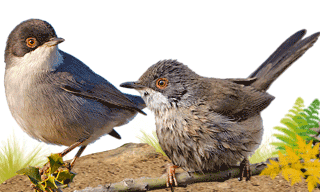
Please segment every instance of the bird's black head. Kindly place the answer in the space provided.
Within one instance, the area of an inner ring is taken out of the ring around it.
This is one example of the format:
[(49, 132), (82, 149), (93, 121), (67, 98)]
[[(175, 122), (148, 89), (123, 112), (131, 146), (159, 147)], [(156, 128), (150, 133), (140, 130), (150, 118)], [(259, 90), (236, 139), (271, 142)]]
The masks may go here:
[(33, 51), (39, 47), (46, 43), (51, 42), (50, 46), (51, 45), (55, 45), (61, 42), (63, 42), (63, 38), (58, 38), (54, 29), (48, 22), (42, 20), (36, 19), (31, 19), (24, 21), (15, 27), (10, 34), (7, 40), (7, 43), (5, 51), (5, 62), (10, 56), (22, 57), (26, 54)]

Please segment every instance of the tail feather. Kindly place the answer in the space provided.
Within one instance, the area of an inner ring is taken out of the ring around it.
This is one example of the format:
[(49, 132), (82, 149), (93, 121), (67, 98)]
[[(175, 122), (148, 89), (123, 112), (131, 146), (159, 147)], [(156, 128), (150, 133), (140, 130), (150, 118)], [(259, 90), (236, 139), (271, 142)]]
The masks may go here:
[(317, 40), (320, 34), (320, 32), (314, 34), (302, 40), (301, 41), (302, 37), (306, 34), (306, 30), (301, 30), (296, 33), (290, 37), (283, 43), (280, 46), (260, 67), (249, 76), (249, 78), (257, 78), (257, 80), (250, 85), (256, 89), (262, 91), (267, 90), (274, 81), (295, 61), (303, 55)]
[(306, 29), (305, 31), (304, 29), (297, 32), (291, 36), (277, 48), (277, 50), (271, 55), (269, 57), (265, 62), (260, 65), (260, 67), (249, 76), (250, 78), (255, 77), (256, 77), (257, 73), (268, 64), (273, 62), (280, 57), (287, 51), (295, 45), (298, 41), (302, 39), (302, 38), (306, 33)]

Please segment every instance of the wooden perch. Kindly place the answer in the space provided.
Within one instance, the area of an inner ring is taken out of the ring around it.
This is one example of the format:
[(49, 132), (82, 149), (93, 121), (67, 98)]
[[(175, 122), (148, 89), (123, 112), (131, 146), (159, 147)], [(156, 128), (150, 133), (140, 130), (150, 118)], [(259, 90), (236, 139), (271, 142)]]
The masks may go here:
[[(107, 184), (103, 186), (99, 186), (94, 188), (88, 187), (82, 190), (76, 190), (75, 192), (108, 192), (131, 191), (144, 191), (158, 189), (162, 189), (166, 188), (166, 183), (167, 175), (165, 174), (157, 178), (152, 178), (144, 177), (136, 179), (126, 179), (120, 182), (111, 184)], [(221, 182), (233, 178), (239, 177), (240, 171), (239, 165), (234, 167), (227, 170), (216, 173), (190, 173), (190, 174), (186, 172), (182, 173), (176, 173), (176, 176), (179, 187), (186, 187), (188, 184), (204, 182), (212, 182), (216, 181)], [(269, 158), (267, 161), (250, 165), (251, 170), (253, 175), (259, 175), (269, 162)], [(278, 158), (270, 158), (271, 160), (278, 161)]]

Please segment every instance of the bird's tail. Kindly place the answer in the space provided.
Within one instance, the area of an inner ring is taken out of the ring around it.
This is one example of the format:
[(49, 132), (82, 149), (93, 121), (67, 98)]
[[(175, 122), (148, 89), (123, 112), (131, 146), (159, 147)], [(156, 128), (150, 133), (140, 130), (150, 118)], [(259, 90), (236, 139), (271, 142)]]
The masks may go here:
[(250, 75), (249, 78), (257, 78), (251, 85), (256, 89), (262, 91), (267, 90), (272, 83), (294, 62), (304, 54), (317, 40), (320, 34), (320, 32), (314, 34), (306, 38), (302, 39), (306, 32), (306, 30), (302, 30), (295, 33), (279, 46), (277, 50), (262, 64), (261, 64), (259, 68)]

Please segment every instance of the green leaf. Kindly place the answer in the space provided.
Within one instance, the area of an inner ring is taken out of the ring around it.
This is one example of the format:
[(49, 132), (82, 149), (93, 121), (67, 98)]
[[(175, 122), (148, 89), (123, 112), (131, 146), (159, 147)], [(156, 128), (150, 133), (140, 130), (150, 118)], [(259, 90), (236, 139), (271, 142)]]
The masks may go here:
[(285, 143), (281, 142), (271, 142), (270, 145), (273, 145), (277, 147), (285, 146)]
[(317, 109), (314, 108), (310, 108), (311, 113), (314, 114), (319, 114), (317, 110)]
[(281, 121), (281, 123), (285, 125), (287, 127), (292, 130), (294, 130), (298, 128), (298, 124), (294, 121), (290, 119), (286, 118), (283, 118)]
[(306, 121), (301, 115), (298, 115), (292, 118), (295, 123), (299, 126), (308, 125), (307, 119)]
[(308, 135), (317, 135), (319, 133), (311, 129), (307, 129), (306, 132)]
[(312, 116), (309, 116), (308, 120), (312, 121), (312, 119), (316, 121), (319, 121), (320, 119), (318, 116), (310, 115)]
[(297, 114), (299, 113), (296, 113), (296, 114), (292, 111), (294, 110), (290, 110), (288, 111), (294, 114), (287, 114), (284, 116), (291, 118), (292, 118)]
[[(41, 177), (39, 172), (39, 168), (37, 168), (32, 166), (28, 166), (25, 168), (21, 169), (15, 173), (22, 175), (26, 175), (30, 177), (28, 178), (31, 178), (36, 181), (41, 181)], [(35, 183), (32, 181), (35, 185), (37, 183)]]
[(301, 111), (302, 111), (301, 107), (299, 106), (295, 106), (292, 108), (297, 110), (293, 110), (295, 111), (292, 113), (296, 114)]
[(59, 155), (61, 154), (53, 154), (48, 157), (50, 164), (50, 174), (54, 173), (57, 169), (63, 165), (63, 161), (61, 156)]
[(303, 109), (304, 106), (302, 98), (298, 97), (293, 107), (289, 110), (289, 114), (286, 114), (284, 118), (279, 121), (286, 127), (280, 127), (278, 126), (273, 128), (283, 133), (284, 135), (277, 134), (273, 134), (276, 138), (283, 142), (274, 143), (272, 144), (278, 148), (275, 149), (282, 151), (284, 150), (284, 146), (288, 146), (295, 149), (297, 148), (297, 139), (295, 135), (301, 136), (305, 142), (314, 141), (318, 141), (310, 135), (318, 135), (318, 133), (310, 128), (315, 128), (319, 127), (319, 123), (320, 119), (318, 116), (320, 107), (320, 102), (317, 98), (312, 102), (308, 108)]
[(292, 119), (286, 118), (282, 118), (280, 122), (285, 125), (288, 123), (292, 124), (296, 126), (299, 126), (297, 125), (296, 124)]
[(62, 184), (67, 184), (73, 181), (73, 177), (74, 178), (76, 174), (73, 173), (68, 171), (69, 170), (62, 170), (64, 171), (60, 171), (58, 174), (56, 179)]
[(295, 132), (292, 131), (286, 128), (280, 127), (275, 127), (273, 128), (284, 133), (287, 135), (292, 138), (293, 137), (294, 139), (295, 135)]
[(53, 189), (57, 189), (58, 187), (55, 182), (55, 177), (51, 176), (50, 175), (46, 181), (45, 180), (47, 187), (48, 188)]
[(304, 111), (308, 114), (306, 115), (311, 116), (313, 113), (308, 109), (304, 109)]
[[(281, 134), (273, 134), (273, 136), (274, 136), (278, 139), (282, 141), (288, 145), (293, 146), (295, 146), (296, 145), (296, 139), (297, 138), (291, 138)], [(294, 139), (295, 139), (294, 141), (293, 139)]]

